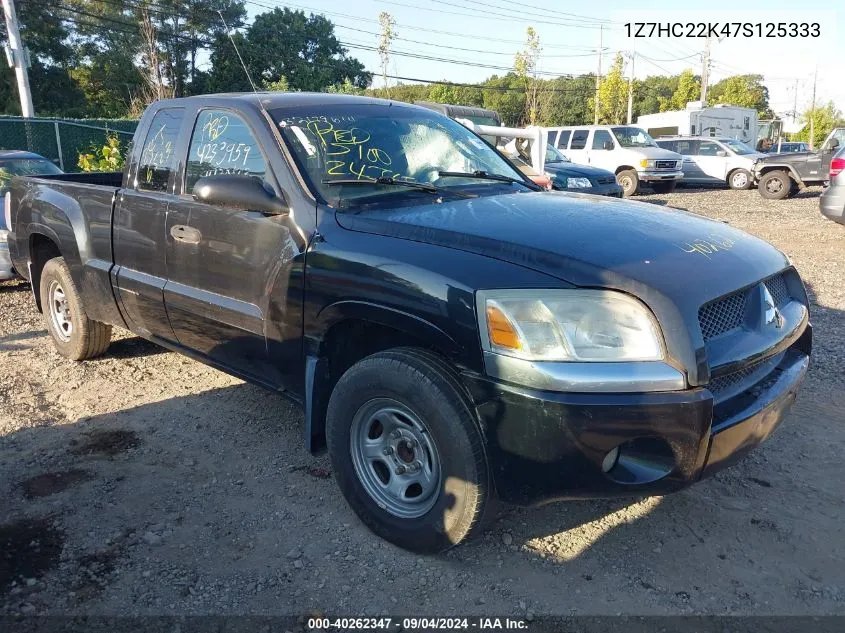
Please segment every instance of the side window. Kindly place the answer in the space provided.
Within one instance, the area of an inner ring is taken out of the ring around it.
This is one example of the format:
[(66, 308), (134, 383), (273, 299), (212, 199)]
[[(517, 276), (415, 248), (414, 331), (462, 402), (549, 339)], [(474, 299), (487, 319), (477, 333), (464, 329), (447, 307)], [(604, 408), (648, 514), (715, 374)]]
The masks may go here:
[(564, 130), (560, 132), (560, 137), (558, 138), (557, 147), (560, 149), (567, 149), (570, 137), (570, 130)]
[(572, 139), (570, 149), (574, 150), (583, 149), (586, 147), (587, 140), (589, 132), (588, 130), (575, 130), (572, 135)]
[(750, 128), (750, 117), (744, 117), (744, 130), (749, 130)]
[(697, 142), (688, 140), (680, 140), (675, 143), (676, 147), (672, 150), (682, 155), (687, 156), (696, 155), (697, 151)]
[(655, 143), (661, 148), (666, 149), (670, 151), (678, 151), (677, 147), (679, 142), (673, 141), (660, 141), (660, 140)]
[(193, 130), (186, 167), (185, 192), (191, 192), (198, 179), (206, 176), (218, 174), (236, 174), (250, 176), (264, 180), (267, 171), (266, 164), (258, 143), (248, 125), (237, 114), (220, 110), (203, 110), (199, 114)]
[(136, 176), (136, 187), (140, 190), (163, 192), (167, 190), (169, 180), (176, 166), (175, 149), (180, 128), (184, 114), (184, 108), (170, 108), (161, 110), (155, 114), (145, 140)]
[(698, 156), (716, 156), (720, 148), (716, 143), (708, 141), (702, 141), (699, 143), (699, 147)]
[(595, 130), (593, 137), (592, 149), (597, 150), (603, 150), (606, 148), (604, 146), (607, 141), (613, 146), (613, 141), (611, 136), (609, 132), (605, 130)]
[(557, 131), (553, 130), (547, 133), (547, 143), (550, 145), (554, 146), (555, 142), (555, 138), (557, 134)]

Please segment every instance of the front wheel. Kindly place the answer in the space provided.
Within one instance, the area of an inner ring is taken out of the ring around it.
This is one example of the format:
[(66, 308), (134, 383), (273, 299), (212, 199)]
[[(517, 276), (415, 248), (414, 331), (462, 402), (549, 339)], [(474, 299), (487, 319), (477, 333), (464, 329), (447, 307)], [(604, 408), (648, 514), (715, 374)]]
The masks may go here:
[(792, 192), (792, 179), (786, 171), (776, 170), (767, 173), (761, 177), (758, 185), (758, 189), (762, 197), (766, 199), (779, 200), (788, 197)]
[(731, 172), (728, 178), (728, 184), (731, 189), (738, 190), (745, 190), (751, 187), (753, 179), (749, 171), (740, 168)]
[(491, 488), (484, 446), (478, 424), (455, 373), (443, 359), (428, 352), (410, 348), (398, 348), (376, 354), (361, 360), (343, 374), (332, 392), (327, 413), (327, 437), (329, 452), (338, 484), (350, 507), (375, 534), (403, 548), (420, 553), (441, 552), (463, 541), (479, 527), (490, 502)]
[(59, 353), (63, 356), (72, 360), (82, 360), (95, 357), (105, 352), (109, 345), (111, 336), (111, 326), (88, 318), (80, 295), (63, 258), (59, 257), (48, 260), (42, 271), (40, 283), (40, 295), (41, 305), (47, 328)]
[(675, 190), (676, 186), (676, 181), (660, 181), (651, 183), (651, 187), (656, 194), (666, 194), (671, 193)]
[(623, 188), (623, 197), (630, 197), (637, 193), (639, 186), (639, 179), (636, 170), (631, 169), (627, 169), (619, 172), (616, 176), (617, 183)]

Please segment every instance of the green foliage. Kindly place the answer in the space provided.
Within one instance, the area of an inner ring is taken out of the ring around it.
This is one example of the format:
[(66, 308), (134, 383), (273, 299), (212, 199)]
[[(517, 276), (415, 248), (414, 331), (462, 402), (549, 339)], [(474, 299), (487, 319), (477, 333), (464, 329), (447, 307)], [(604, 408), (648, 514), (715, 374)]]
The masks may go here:
[(727, 77), (711, 87), (708, 92), (708, 105), (723, 104), (728, 104), (756, 109), (760, 118), (771, 118), (773, 114), (769, 105), (769, 98), (768, 89), (762, 84), (763, 76), (758, 74), (746, 74)]
[(624, 77), (624, 60), (622, 54), (617, 54), (606, 76), (599, 83), (599, 124), (617, 124), (625, 122), (627, 115), (628, 82)]
[(88, 153), (79, 153), (77, 166), (85, 172), (109, 172), (122, 171), (124, 164), (124, 156), (120, 148), (120, 142), (117, 136), (108, 136), (106, 140), (106, 144), (100, 147), (92, 146)]
[(813, 147), (816, 149), (820, 148), (824, 140), (833, 129), (837, 127), (845, 127), (845, 119), (832, 101), (822, 106), (818, 106), (814, 109), (808, 109), (803, 116), (803, 120), (806, 122), (804, 128), (798, 133), (794, 135), (794, 140), (809, 142), (810, 140), (810, 121), (813, 120)]
[(525, 106), (523, 118), (526, 124), (537, 124), (540, 115), (539, 111), (540, 107), (539, 96), (540, 83), (537, 73), (540, 54), (542, 50), (539, 37), (534, 28), (529, 26), (526, 31), (526, 40), (524, 49), (516, 54), (514, 62), (514, 72), (520, 78), (525, 90)]
[(281, 76), (278, 80), (272, 81), (265, 81), (263, 86), (265, 91), (276, 92), (287, 92), (290, 90), (288, 82), (285, 76)]
[(662, 112), (686, 109), (688, 102), (699, 100), (701, 95), (701, 86), (700, 79), (689, 69), (685, 69), (678, 77), (677, 84), (670, 98), (658, 97), (659, 111)]

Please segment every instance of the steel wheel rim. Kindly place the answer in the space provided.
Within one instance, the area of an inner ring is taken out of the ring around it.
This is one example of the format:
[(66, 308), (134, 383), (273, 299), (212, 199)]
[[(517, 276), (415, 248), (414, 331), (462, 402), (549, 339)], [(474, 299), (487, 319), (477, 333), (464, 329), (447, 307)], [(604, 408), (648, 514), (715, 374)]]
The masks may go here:
[(738, 188), (745, 187), (748, 183), (748, 178), (746, 174), (740, 172), (734, 175), (733, 178), (734, 186)]
[(73, 332), (73, 326), (68, 298), (59, 282), (55, 280), (51, 282), (48, 292), (49, 304), (49, 310), (52, 324), (57, 336), (64, 342), (69, 342)]
[(436, 446), (426, 426), (412, 410), (392, 398), (377, 398), (369, 401), (360, 407), (353, 418), (350, 437), (350, 450), (354, 469), (359, 481), (367, 493), (379, 507), (394, 516), (405, 519), (417, 518), (427, 513), (436, 503), (441, 487), (442, 471)]
[(778, 176), (769, 180), (766, 184), (766, 188), (769, 193), (779, 193), (785, 187), (782, 181)]
[(625, 192), (630, 191), (633, 185), (633, 182), (631, 178), (627, 176), (621, 178), (618, 184), (620, 184)]

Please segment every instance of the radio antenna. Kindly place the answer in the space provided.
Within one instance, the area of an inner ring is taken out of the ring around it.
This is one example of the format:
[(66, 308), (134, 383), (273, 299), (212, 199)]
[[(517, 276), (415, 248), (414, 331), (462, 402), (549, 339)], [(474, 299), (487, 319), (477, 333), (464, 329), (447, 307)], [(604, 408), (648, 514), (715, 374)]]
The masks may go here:
[(223, 24), (227, 34), (231, 42), (247, 78), (252, 88), (253, 92), (257, 94), (258, 92), (245, 63), (233, 38), (230, 30), (221, 11), (219, 9), (217, 12)]

